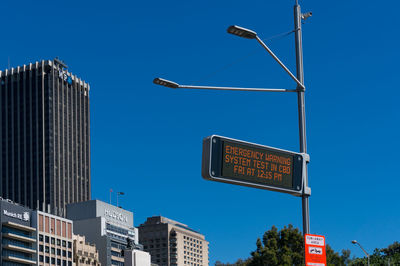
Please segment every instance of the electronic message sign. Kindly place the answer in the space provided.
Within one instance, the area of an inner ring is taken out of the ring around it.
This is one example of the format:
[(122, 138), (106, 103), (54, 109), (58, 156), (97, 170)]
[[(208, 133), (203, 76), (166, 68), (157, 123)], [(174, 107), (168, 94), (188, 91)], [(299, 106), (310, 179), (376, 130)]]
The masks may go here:
[(281, 192), (292, 194), (298, 196), (302, 196), (303, 182), (303, 171), (306, 162), (304, 154), (297, 153), (261, 145), (246, 142), (214, 135), (204, 139), (203, 146), (202, 175), (204, 179), (215, 181), (253, 187)]

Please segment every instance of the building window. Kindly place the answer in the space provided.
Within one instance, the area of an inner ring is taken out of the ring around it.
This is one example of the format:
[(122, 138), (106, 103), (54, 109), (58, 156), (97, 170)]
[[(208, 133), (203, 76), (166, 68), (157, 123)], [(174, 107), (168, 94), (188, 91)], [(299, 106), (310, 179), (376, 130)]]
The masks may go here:
[(51, 244), (54, 245), (55, 243), (55, 238), (52, 237), (51, 240)]
[(45, 236), (45, 242), (48, 243), (49, 243), (49, 236)]
[(39, 241), (43, 242), (43, 235), (41, 234), (39, 234)]

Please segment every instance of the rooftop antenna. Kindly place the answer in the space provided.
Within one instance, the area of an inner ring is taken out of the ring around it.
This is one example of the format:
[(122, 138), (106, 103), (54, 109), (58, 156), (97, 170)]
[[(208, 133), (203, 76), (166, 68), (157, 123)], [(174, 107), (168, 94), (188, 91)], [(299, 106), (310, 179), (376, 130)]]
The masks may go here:
[(10, 57), (8, 55), (8, 69), (10, 69)]
[(64, 63), (65, 62), (61, 60), (57, 57), (53, 59), (53, 62), (58, 65), (62, 68), (66, 69), (69, 67)]

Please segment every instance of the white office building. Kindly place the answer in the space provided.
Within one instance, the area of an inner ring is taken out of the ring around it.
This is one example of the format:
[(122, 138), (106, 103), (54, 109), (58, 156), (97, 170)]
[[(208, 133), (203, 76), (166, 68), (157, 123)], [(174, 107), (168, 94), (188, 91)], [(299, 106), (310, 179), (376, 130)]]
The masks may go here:
[(104, 202), (97, 200), (90, 200), (92, 201), (80, 202), (67, 205), (67, 218), (74, 221), (74, 234), (84, 235), (87, 241), (96, 245), (99, 253), (99, 258), (101, 265), (114, 265), (123, 266), (125, 261), (124, 256), (124, 252), (126, 248), (143, 249), (138, 240), (138, 229), (133, 226), (133, 213)]

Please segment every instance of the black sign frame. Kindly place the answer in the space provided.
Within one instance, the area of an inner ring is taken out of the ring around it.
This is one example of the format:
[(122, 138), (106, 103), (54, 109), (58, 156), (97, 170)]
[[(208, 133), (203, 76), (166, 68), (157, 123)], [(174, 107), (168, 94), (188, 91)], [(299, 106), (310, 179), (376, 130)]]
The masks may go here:
[[(303, 178), (306, 161), (305, 154), (298, 153), (257, 144), (215, 135), (211, 135), (203, 140), (202, 171), (202, 177), (207, 180), (220, 182), (256, 188), (280, 192), (291, 194), (295, 196), (299, 196), (303, 195)], [(276, 186), (272, 184), (265, 184), (265, 182), (250, 180), (242, 177), (226, 176), (222, 176), (223, 152), (223, 143), (225, 142), (232, 143), (247, 147), (249, 149), (260, 149), (267, 152), (272, 152), (276, 154), (280, 154), (283, 156), (292, 156), (293, 160), (292, 175), (292, 185), (290, 188), (286, 187)]]

